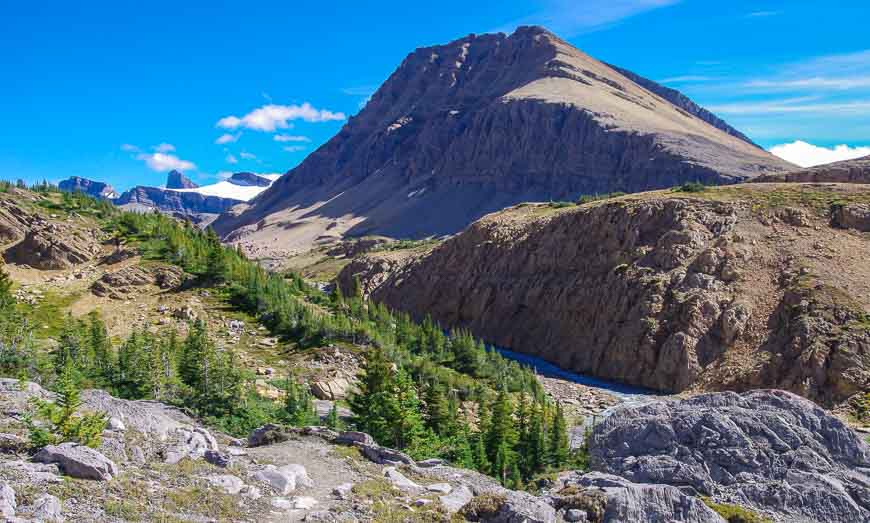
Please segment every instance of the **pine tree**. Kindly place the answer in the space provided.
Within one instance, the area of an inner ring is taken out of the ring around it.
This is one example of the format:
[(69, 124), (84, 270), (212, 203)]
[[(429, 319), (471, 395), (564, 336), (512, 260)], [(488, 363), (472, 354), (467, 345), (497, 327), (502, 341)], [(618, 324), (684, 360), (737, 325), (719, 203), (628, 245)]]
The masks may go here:
[(326, 418), (325, 423), (328, 428), (335, 431), (339, 431), (343, 429), (343, 424), (338, 414), (337, 404), (334, 402)]
[(437, 435), (447, 436), (451, 435), (455, 432), (455, 428), (452, 423), (452, 418), (450, 410), (450, 406), (442, 389), (434, 383), (426, 389), (425, 402), (425, 412), (424, 416), (427, 426), (433, 430)]
[(553, 420), (552, 429), (550, 433), (550, 447), (549, 451), (551, 464), (555, 467), (559, 468), (567, 464), (569, 458), (570, 446), (567, 428), (567, 424), (561, 404), (558, 404)]
[(317, 422), (317, 415), (314, 407), (312, 398), (307, 386), (298, 383), (288, 377), (285, 384), (285, 411), (289, 419), (291, 424), (298, 426), (310, 425)]
[(92, 357), (92, 367), (90, 371), (97, 383), (103, 386), (110, 384), (114, 378), (114, 359), (111, 344), (105, 324), (101, 320), (97, 311), (92, 311), (88, 316), (88, 343)]

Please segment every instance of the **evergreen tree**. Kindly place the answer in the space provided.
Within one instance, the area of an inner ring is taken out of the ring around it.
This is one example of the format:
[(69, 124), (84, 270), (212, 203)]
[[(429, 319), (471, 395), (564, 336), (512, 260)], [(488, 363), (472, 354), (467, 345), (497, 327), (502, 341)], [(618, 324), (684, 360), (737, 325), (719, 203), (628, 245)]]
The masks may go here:
[(325, 421), (325, 425), (330, 429), (335, 431), (339, 431), (343, 429), (343, 424), (338, 414), (337, 404), (334, 402), (327, 416)]
[(285, 387), (285, 410), (291, 424), (298, 426), (312, 425), (317, 423), (318, 419), (312, 398), (307, 386), (298, 383), (289, 377), (287, 377)]
[(7, 272), (0, 267), (0, 311), (6, 311), (12, 308), (15, 304), (15, 299), (11, 291), (13, 283)]
[(432, 384), (426, 389), (425, 402), (425, 412), (424, 416), (427, 426), (433, 430), (437, 435), (448, 436), (453, 434), (455, 430), (449, 404), (443, 390), (439, 386)]
[(550, 438), (550, 449), (549, 449), (551, 464), (555, 467), (559, 468), (564, 466), (568, 463), (570, 451), (570, 446), (567, 427), (567, 424), (561, 404), (558, 404), (554, 416)]

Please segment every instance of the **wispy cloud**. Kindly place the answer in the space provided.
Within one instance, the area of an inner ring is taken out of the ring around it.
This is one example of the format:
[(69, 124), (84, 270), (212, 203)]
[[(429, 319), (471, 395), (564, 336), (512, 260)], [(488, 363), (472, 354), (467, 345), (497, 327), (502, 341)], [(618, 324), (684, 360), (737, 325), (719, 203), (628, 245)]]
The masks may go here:
[(273, 137), (274, 141), (283, 143), (288, 142), (311, 142), (310, 138), (306, 137), (307, 136), (293, 135), (278, 134)]
[(711, 81), (716, 80), (716, 77), (700, 75), (683, 75), (681, 76), (677, 76), (666, 78), (659, 80), (659, 83), (688, 83), (707, 82)]
[(790, 162), (803, 167), (810, 167), (834, 162), (859, 158), (870, 155), (870, 146), (859, 146), (853, 147), (843, 144), (828, 148), (818, 146), (800, 140), (793, 142), (774, 146), (769, 149), (771, 153)]
[(125, 143), (120, 146), (121, 150), (127, 152), (140, 152), (140, 148), (134, 145)]
[(838, 102), (821, 102), (809, 103), (809, 100), (815, 100), (815, 97), (753, 102), (740, 102), (712, 105), (707, 108), (718, 114), (733, 115), (752, 115), (775, 114), (808, 113), (851, 115), (859, 115), (870, 111), (870, 100), (862, 100)]
[(846, 90), (870, 88), (870, 76), (860, 76), (856, 77), (845, 77), (841, 78), (819, 77), (785, 80), (753, 80), (745, 83), (745, 87), (776, 91), (785, 90), (812, 90), (821, 89)]
[(150, 153), (140, 153), (135, 157), (139, 160), (144, 161), (147, 166), (154, 171), (163, 172), (173, 170), (183, 171), (195, 169), (195, 164), (189, 161), (181, 159), (174, 155), (160, 152)]
[(244, 152), (239, 153), (239, 155), (242, 159), (246, 159), (250, 160), (252, 159), (256, 159), (255, 155), (251, 153), (242, 151)]
[(540, 9), (534, 13), (505, 25), (501, 30), (505, 32), (510, 32), (519, 25), (542, 25), (562, 36), (569, 37), (601, 29), (622, 20), (642, 13), (676, 4), (681, 0), (542, 0)]
[(279, 129), (287, 129), (290, 121), (299, 119), (309, 122), (341, 121), (347, 118), (344, 113), (321, 109), (317, 109), (307, 102), (300, 105), (280, 105), (270, 104), (262, 106), (240, 117), (232, 115), (220, 119), (217, 123), (217, 127), (231, 130), (241, 128), (267, 132), (273, 132)]
[(287, 152), (298, 152), (306, 149), (306, 147), (301, 145), (293, 145), (291, 146), (285, 146), (284, 145), (283, 150)]
[(174, 152), (176, 149), (174, 145), (164, 142), (152, 147), (152, 151), (153, 150), (159, 153), (165, 153)]
[(765, 18), (770, 17), (777, 16), (783, 13), (782, 11), (774, 10), (761, 10), (757, 11), (751, 12), (745, 15), (746, 18)]
[(223, 134), (215, 140), (215, 143), (220, 145), (237, 142), (242, 133), (238, 133), (232, 134), (227, 133)]
[(238, 163), (238, 159), (232, 154), (228, 154), (225, 158), (225, 161), (230, 164), (236, 164)]

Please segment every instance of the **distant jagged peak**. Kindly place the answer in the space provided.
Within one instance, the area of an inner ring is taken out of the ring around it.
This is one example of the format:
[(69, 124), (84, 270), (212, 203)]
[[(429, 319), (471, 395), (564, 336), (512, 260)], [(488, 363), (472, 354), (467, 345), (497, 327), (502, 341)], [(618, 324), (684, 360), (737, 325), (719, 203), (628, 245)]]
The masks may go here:
[(199, 187), (199, 185), (195, 183), (185, 176), (184, 174), (177, 170), (173, 170), (167, 175), (166, 189), (191, 189)]
[(233, 174), (226, 180), (235, 185), (246, 186), (269, 187), (273, 181), (265, 176), (251, 172), (238, 172)]

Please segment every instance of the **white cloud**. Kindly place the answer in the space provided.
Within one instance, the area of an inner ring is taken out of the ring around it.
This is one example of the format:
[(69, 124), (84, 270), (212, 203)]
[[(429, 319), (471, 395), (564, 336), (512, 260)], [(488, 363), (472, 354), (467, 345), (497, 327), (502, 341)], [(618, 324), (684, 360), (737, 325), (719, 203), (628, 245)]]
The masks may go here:
[(274, 141), (279, 142), (311, 142), (310, 138), (303, 136), (299, 136), (280, 134), (278, 134), (273, 137)]
[(244, 159), (256, 159), (256, 157), (254, 154), (246, 152), (243, 152), (239, 153), (239, 156)]
[(216, 177), (220, 180), (226, 180), (230, 178), (233, 174), (233, 172), (229, 171), (219, 171), (216, 175)]
[(233, 155), (232, 154), (228, 154), (225, 159), (226, 162), (230, 164), (236, 164), (238, 163), (238, 159)]
[(306, 147), (304, 146), (298, 145), (295, 145), (291, 146), (287, 146), (283, 147), (283, 150), (287, 152), (297, 152), (306, 149)]
[(815, 77), (786, 80), (753, 80), (744, 84), (746, 87), (773, 90), (791, 90), (814, 89), (848, 90), (853, 89), (870, 88), (870, 76), (844, 77), (841, 78), (817, 76)]
[(153, 150), (159, 153), (165, 153), (174, 152), (176, 149), (174, 145), (164, 142), (152, 147)]
[(220, 119), (217, 123), (217, 127), (229, 129), (245, 128), (260, 131), (273, 132), (277, 129), (285, 129), (289, 127), (289, 121), (300, 119), (309, 122), (339, 121), (347, 118), (344, 113), (314, 108), (311, 104), (306, 102), (301, 105), (279, 105), (269, 104), (258, 108), (241, 117), (235, 116), (228, 116)]
[(810, 167), (840, 161), (870, 156), (870, 146), (859, 146), (853, 147), (843, 144), (829, 148), (817, 146), (800, 140), (794, 142), (774, 146), (769, 149), (771, 153), (787, 161), (803, 167)]
[(121, 145), (121, 150), (127, 152), (140, 152), (140, 148), (134, 145), (125, 143)]
[(544, 7), (541, 11), (515, 21), (502, 28), (502, 32), (510, 32), (515, 26), (534, 24), (543, 26), (563, 37), (569, 37), (603, 28), (619, 21), (644, 12), (676, 4), (681, 0), (543, 0)]
[(136, 156), (137, 159), (145, 162), (150, 169), (160, 172), (174, 170), (184, 171), (197, 168), (194, 163), (181, 159), (174, 155), (158, 152), (150, 154), (141, 153)]
[(818, 99), (818, 97), (800, 97), (783, 100), (775, 100), (755, 102), (741, 102), (713, 105), (708, 106), (708, 109), (718, 114), (739, 115), (784, 114), (802, 113), (820, 115), (861, 115), (870, 110), (870, 100), (863, 100), (836, 102), (811, 102)]
[(226, 133), (223, 134), (215, 140), (215, 143), (220, 145), (237, 142), (242, 133), (238, 133), (232, 134)]

